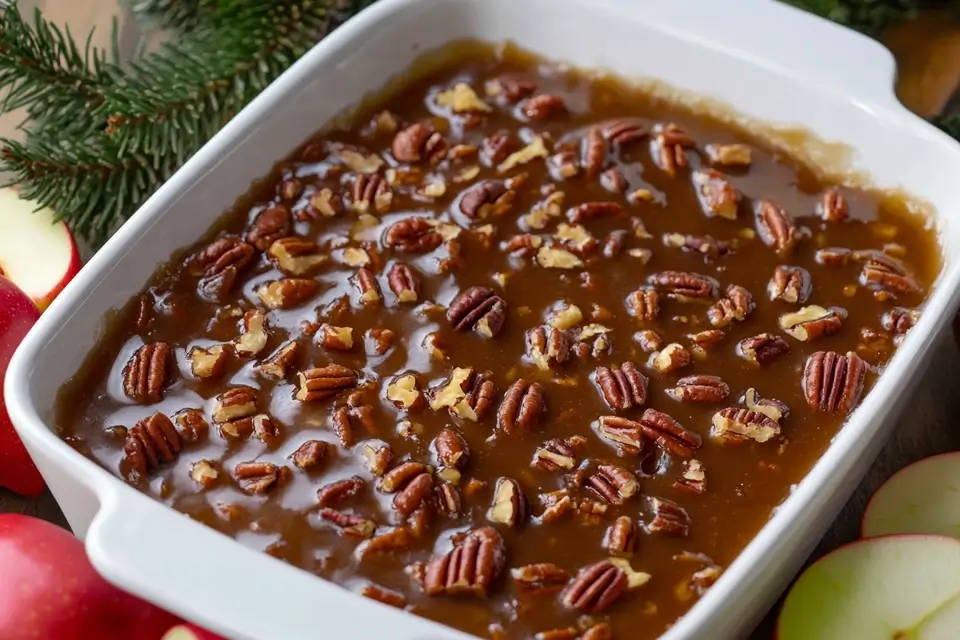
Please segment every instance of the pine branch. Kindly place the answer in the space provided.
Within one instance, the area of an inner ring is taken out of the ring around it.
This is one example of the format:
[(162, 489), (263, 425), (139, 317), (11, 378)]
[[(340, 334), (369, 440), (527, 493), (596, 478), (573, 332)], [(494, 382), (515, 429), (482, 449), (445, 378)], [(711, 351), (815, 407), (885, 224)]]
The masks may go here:
[(790, 4), (870, 35), (877, 35), (888, 26), (913, 17), (921, 8), (935, 4), (945, 4), (945, 0), (782, 0)]
[(195, 29), (211, 16), (216, 9), (219, 0), (128, 0), (135, 15), (150, 22), (160, 28), (177, 30), (182, 33), (186, 33)]

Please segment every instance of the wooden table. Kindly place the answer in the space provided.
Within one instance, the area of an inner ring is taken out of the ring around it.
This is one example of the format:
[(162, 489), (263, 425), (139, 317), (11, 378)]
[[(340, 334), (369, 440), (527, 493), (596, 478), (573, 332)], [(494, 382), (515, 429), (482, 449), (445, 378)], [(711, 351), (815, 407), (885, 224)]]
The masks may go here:
[[(960, 404), (949, 400), (960, 396), (960, 359), (953, 340), (945, 340), (924, 376), (912, 403), (903, 416), (895, 436), (882, 451), (872, 469), (811, 558), (816, 558), (839, 545), (858, 537), (860, 518), (867, 500), (883, 480), (906, 464), (931, 454), (960, 449)], [(924, 116), (936, 115), (948, 104), (960, 81), (960, 27), (939, 15), (927, 15), (914, 23), (897, 28), (883, 39), (897, 56), (900, 72), (897, 91), (905, 105)], [(131, 52), (143, 35), (120, 9), (116, 0), (21, 0), (22, 9), (31, 11), (36, 6), (41, 7), (52, 20), (68, 24), (74, 34), (84, 34), (93, 26), (98, 27), (94, 43), (102, 46), (108, 43), (111, 18), (120, 15), (120, 36), (122, 51)], [(0, 489), (0, 512), (20, 512), (43, 518), (66, 526), (65, 520), (49, 493), (35, 500), (25, 500)], [(20, 114), (0, 115), (0, 135), (12, 135)], [(752, 636), (758, 639), (771, 637), (777, 607)]]

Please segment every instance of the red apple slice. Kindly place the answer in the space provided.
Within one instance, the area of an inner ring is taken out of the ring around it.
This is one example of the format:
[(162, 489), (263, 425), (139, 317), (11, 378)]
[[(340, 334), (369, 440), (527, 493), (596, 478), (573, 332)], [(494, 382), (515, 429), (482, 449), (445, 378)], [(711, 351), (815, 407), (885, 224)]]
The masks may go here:
[(192, 624), (186, 623), (172, 628), (165, 633), (161, 640), (226, 640), (225, 638)]
[(54, 212), (47, 208), (34, 212), (36, 205), (30, 201), (22, 200), (13, 188), (2, 188), (0, 192), (0, 275), (5, 275), (29, 296), (41, 310), (45, 309), (81, 268), (81, 259), (75, 240), (64, 222), (55, 222)]
[[(940, 617), (949, 625), (955, 605), (953, 601), (960, 597), (960, 541), (949, 537), (929, 535), (896, 535), (857, 541), (828, 554), (809, 567), (794, 584), (786, 599), (778, 621), (777, 640), (809, 640), (813, 638), (829, 638), (857, 640), (894, 639), (954, 640), (960, 636), (955, 626), (949, 635), (941, 634)], [(916, 634), (925, 629), (923, 637)]]
[(865, 511), (861, 529), (863, 538), (898, 533), (924, 533), (944, 535), (960, 538), (960, 452), (953, 452), (924, 459), (904, 468), (888, 479), (872, 497)]

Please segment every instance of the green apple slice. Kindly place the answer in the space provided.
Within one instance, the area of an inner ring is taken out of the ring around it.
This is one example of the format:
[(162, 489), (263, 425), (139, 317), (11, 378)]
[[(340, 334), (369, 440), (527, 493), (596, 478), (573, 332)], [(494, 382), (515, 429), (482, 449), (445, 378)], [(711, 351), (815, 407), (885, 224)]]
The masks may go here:
[(923, 459), (903, 469), (887, 480), (874, 495), (866, 508), (861, 527), (862, 537), (870, 537), (901, 533), (924, 533), (942, 535), (960, 538), (960, 453), (949, 453)]
[(960, 541), (949, 537), (930, 535), (897, 535), (861, 540), (842, 547), (822, 558), (806, 570), (793, 586), (786, 599), (778, 621), (777, 640), (955, 640), (960, 637), (960, 628), (955, 627), (957, 600), (960, 596)]

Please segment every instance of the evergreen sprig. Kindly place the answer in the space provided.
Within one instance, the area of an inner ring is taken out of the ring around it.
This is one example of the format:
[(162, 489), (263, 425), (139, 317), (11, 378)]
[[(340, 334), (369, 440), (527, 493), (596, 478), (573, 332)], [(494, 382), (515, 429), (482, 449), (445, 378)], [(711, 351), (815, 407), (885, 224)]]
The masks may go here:
[(188, 32), (195, 28), (216, 9), (219, 0), (130, 0), (129, 3), (134, 13), (139, 17), (162, 28)]
[(923, 7), (936, 4), (945, 4), (947, 0), (783, 0), (788, 3), (821, 16), (870, 35), (877, 35), (885, 28), (914, 16)]

